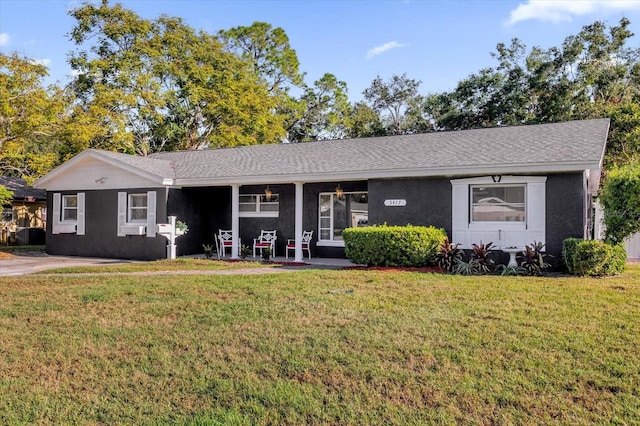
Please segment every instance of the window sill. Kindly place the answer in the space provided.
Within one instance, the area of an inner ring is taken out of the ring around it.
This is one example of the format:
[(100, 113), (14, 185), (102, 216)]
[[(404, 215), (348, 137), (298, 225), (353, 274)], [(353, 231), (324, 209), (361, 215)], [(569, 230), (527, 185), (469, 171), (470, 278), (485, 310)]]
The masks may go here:
[(344, 241), (336, 241), (322, 240), (318, 240), (316, 244), (317, 247), (345, 247)]
[(146, 226), (142, 225), (124, 225), (120, 227), (120, 229), (121, 233), (125, 235), (146, 235)]
[(57, 225), (56, 224), (52, 230), (53, 235), (54, 234), (69, 234), (76, 233), (77, 231), (77, 224), (78, 223), (75, 222), (71, 223), (61, 223)]
[(260, 218), (271, 217), (275, 218), (279, 217), (279, 212), (239, 212), (238, 217)]

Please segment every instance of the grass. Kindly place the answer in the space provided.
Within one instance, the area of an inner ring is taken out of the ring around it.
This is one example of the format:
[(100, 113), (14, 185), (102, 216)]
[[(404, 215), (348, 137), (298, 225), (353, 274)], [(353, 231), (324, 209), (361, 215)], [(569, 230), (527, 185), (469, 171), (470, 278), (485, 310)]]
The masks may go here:
[(184, 270), (199, 271), (239, 269), (266, 267), (272, 266), (253, 261), (234, 261), (234, 262), (181, 257), (174, 260), (162, 260), (147, 262), (120, 263), (111, 265), (81, 266), (68, 267), (42, 271), (38, 274), (59, 274), (82, 273), (97, 274), (120, 273), (154, 272), (169, 271), (180, 271)]
[(0, 424), (294, 424), (640, 424), (640, 267), (634, 265), (621, 277), (602, 279), (500, 277), (465, 277), (433, 274), (371, 271), (301, 271), (296, 273), (253, 275), (69, 276), (0, 278)]

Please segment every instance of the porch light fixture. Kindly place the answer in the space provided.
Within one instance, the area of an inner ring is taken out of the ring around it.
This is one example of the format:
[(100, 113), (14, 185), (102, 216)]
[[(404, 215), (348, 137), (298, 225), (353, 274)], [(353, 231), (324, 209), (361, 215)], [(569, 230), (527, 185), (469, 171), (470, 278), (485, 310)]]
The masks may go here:
[(338, 184), (338, 185), (335, 189), (336, 194), (337, 198), (342, 199), (343, 195), (344, 195), (344, 191), (342, 188), (340, 184)]
[(271, 201), (272, 195), (272, 191), (269, 186), (268, 184), (264, 191), (265, 195), (266, 202), (267, 201)]

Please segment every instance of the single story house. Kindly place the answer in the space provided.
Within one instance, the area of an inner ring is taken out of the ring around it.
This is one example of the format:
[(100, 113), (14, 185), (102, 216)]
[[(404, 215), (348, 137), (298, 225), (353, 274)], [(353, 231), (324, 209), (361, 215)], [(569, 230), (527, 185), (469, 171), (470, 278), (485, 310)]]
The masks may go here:
[[(392, 225), (431, 225), (444, 228), (452, 240), (469, 249), (472, 243), (492, 242), (498, 247), (522, 247), (535, 241), (544, 241), (548, 252), (559, 257), (564, 238), (591, 236), (592, 198), (597, 192), (609, 124), (608, 118), (546, 124), (290, 144), (265, 145), (182, 152), (163, 152), (144, 157), (91, 149), (82, 152), (37, 181), (34, 186), (48, 191), (47, 253), (55, 254), (141, 259), (165, 258), (167, 240), (158, 234), (156, 225), (174, 215), (189, 226), (189, 233), (176, 239), (178, 256), (202, 252), (202, 243), (213, 243), (213, 234), (222, 228), (233, 231), (232, 254), (237, 257), (240, 243), (250, 246), (262, 230), (277, 230), (276, 255), (284, 255), (287, 238), (300, 242), (304, 231), (313, 231), (312, 256), (344, 257), (343, 229), (385, 223)], [(302, 249), (296, 249), (295, 260), (302, 260)]]
[(46, 205), (46, 192), (41, 189), (35, 189), (27, 185), (25, 180), (15, 177), (0, 176), (0, 184), (14, 193), (11, 204), (0, 206), (0, 244), (17, 244), (21, 245), (32, 244), (44, 244), (47, 210)]

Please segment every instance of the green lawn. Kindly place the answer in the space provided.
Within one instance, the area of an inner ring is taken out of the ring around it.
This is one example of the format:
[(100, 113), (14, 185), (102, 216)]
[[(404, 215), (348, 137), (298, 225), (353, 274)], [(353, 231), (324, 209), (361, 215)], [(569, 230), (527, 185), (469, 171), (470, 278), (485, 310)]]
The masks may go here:
[(640, 424), (640, 267), (634, 265), (624, 276), (604, 279), (496, 277), (468, 277), (414, 273), (358, 271), (305, 271), (283, 274), (249, 275), (67, 276), (0, 278), (0, 424), (435, 424)]

